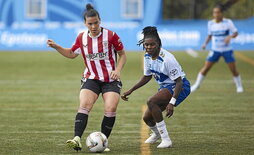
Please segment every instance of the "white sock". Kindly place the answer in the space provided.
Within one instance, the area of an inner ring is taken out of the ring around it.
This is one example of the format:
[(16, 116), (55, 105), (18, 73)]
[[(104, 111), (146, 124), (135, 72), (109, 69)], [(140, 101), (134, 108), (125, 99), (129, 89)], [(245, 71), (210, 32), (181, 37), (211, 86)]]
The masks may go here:
[(233, 79), (237, 88), (242, 88), (242, 84), (240, 75), (236, 76), (234, 76)]
[(205, 77), (204, 75), (203, 75), (199, 72), (197, 76), (197, 77), (196, 81), (194, 85), (200, 86)]
[(163, 121), (165, 120), (160, 121), (162, 122), (156, 123), (156, 125), (161, 136), (162, 140), (166, 140), (164, 139), (170, 140), (166, 126), (165, 122)]
[(157, 126), (156, 125), (152, 127), (149, 128), (152, 130), (153, 134), (154, 133), (157, 135), (159, 135), (159, 132)]

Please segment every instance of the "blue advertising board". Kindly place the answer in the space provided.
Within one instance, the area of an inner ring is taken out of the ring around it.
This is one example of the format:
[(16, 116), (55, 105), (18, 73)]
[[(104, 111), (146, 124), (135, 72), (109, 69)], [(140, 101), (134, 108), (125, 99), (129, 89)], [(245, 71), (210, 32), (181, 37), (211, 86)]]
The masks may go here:
[[(52, 39), (56, 42), (64, 47), (71, 47), (79, 33), (86, 30), (83, 19), (82, 14), (84, 11), (84, 5), (88, 2), (92, 2), (100, 13), (102, 21), (101, 26), (116, 32), (120, 37), (125, 47), (126, 51), (139, 51), (143, 48), (136, 45), (142, 37), (141, 32), (145, 26), (156, 26), (158, 29), (163, 48), (175, 51), (190, 49), (199, 50), (207, 35), (207, 20), (181, 20), (163, 21), (160, 14), (161, 0), (156, 1), (150, 0), (143, 1), (143, 9), (144, 15), (136, 19), (127, 19), (121, 16), (121, 7), (116, 7), (122, 5), (122, 2), (127, 0), (108, 0), (109, 4), (99, 0), (77, 0), (73, 1), (59, 0), (43, 0), (47, 4), (45, 17), (41, 19), (28, 18), (24, 14), (27, 5), (20, 5), (25, 4), (30, 0), (21, 0), (17, 1), (11, 0), (0, 0), (0, 51), (38, 51), (53, 50), (46, 46), (47, 39)], [(244, 20), (233, 20), (237, 28), (239, 33), (238, 37), (232, 40), (232, 46), (237, 50), (254, 50), (254, 17)]]

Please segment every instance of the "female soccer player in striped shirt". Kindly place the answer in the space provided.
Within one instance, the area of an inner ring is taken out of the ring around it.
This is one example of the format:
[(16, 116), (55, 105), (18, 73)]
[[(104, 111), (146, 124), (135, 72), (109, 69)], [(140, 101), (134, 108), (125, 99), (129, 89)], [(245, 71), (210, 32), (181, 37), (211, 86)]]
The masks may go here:
[[(48, 40), (47, 45), (57, 50), (59, 53), (68, 58), (76, 58), (80, 54), (82, 55), (86, 68), (83, 75), (81, 88), (80, 93), (80, 106), (77, 113), (75, 121), (74, 138), (66, 142), (68, 146), (76, 150), (81, 150), (82, 146), (81, 147), (80, 139), (86, 127), (89, 113), (91, 111), (94, 104), (98, 98), (99, 94), (102, 93), (102, 97), (104, 101), (104, 117), (101, 126), (101, 132), (105, 134), (108, 138), (110, 134), (114, 124), (116, 116), (116, 111), (119, 101), (121, 87), (122, 85), (120, 79), (120, 73), (126, 61), (126, 55), (124, 51), (123, 45), (119, 37), (116, 33), (102, 27), (100, 25), (101, 22), (99, 13), (88, 3), (86, 6), (86, 10), (84, 17), (85, 24), (88, 29), (88, 31), (81, 33), (77, 36), (75, 44), (70, 48), (64, 48), (55, 43), (53, 40)], [(117, 53), (119, 57), (117, 64)]]

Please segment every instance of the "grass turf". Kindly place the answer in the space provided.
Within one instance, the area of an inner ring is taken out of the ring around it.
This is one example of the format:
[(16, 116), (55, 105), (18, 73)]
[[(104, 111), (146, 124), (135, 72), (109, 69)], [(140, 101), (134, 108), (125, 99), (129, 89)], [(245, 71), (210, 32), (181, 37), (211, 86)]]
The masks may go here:
[[(79, 104), (78, 98), (80, 81), (84, 66), (81, 57), (79, 57), (73, 60), (65, 58), (55, 52), (0, 52), (0, 139), (1, 143), (0, 154), (6, 155), (55, 154), (76, 154), (76, 152), (65, 147), (65, 141), (73, 136), (73, 123), (77, 108)], [(254, 100), (253, 96), (254, 90), (254, 67), (238, 58), (237, 67), (241, 74), (245, 92), (241, 94), (236, 93), (232, 77), (225, 63), (221, 59), (209, 73), (200, 89), (189, 96), (179, 107), (175, 108), (175, 112), (173, 117), (169, 119), (165, 119), (173, 144), (173, 148), (156, 150), (158, 143), (150, 146), (151, 154), (254, 154), (254, 110), (253, 106)], [(147, 98), (156, 92), (158, 87), (153, 79), (150, 83), (131, 94), (129, 103), (121, 100), (118, 108), (116, 124), (109, 140), (111, 151), (104, 154), (140, 154), (140, 132), (142, 115), (141, 107), (146, 104)], [(125, 91), (138, 81), (142, 74), (141, 52), (127, 52), (128, 61), (122, 73), (123, 91)], [(184, 52), (174, 52), (174, 54), (182, 66), (187, 75), (187, 78), (193, 83), (199, 70), (202, 66), (207, 53), (199, 53), (198, 58), (192, 58)], [(80, 154), (91, 154), (85, 147), (85, 137), (91, 132), (100, 130), (100, 124), (103, 117), (103, 109), (101, 97), (100, 97), (89, 117), (88, 125), (83, 137), (83, 150)], [(250, 58), (254, 59), (254, 52), (243, 52), (242, 54)]]

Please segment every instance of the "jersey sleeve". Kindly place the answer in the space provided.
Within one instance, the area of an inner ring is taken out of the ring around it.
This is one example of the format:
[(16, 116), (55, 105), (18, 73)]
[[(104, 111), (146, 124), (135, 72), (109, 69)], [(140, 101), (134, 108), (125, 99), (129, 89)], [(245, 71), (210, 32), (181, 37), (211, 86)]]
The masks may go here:
[(230, 31), (233, 33), (237, 32), (237, 29), (233, 23), (232, 20), (228, 20), (229, 26)]
[(122, 48), (124, 48), (121, 40), (119, 36), (115, 33), (113, 34), (112, 43), (116, 51), (120, 51), (124, 49)]
[(180, 78), (182, 70), (181, 67), (175, 58), (173, 58), (168, 61), (165, 61), (164, 66), (164, 70), (165, 72), (171, 80), (176, 80), (179, 76)]
[(149, 60), (150, 60), (148, 56), (147, 55), (146, 53), (144, 56), (144, 74), (145, 76), (149, 76), (153, 74), (152, 73), (150, 69), (150, 67)]
[(209, 35), (213, 34), (211, 32), (211, 21), (209, 21), (207, 25), (208, 31), (208, 35)]
[(82, 39), (82, 34), (84, 33), (80, 33), (76, 39), (75, 43), (73, 44), (71, 49), (73, 53), (74, 51), (75, 54), (79, 54), (77, 55), (81, 54), (81, 49), (82, 45), (80, 44), (82, 44), (80, 40)]

